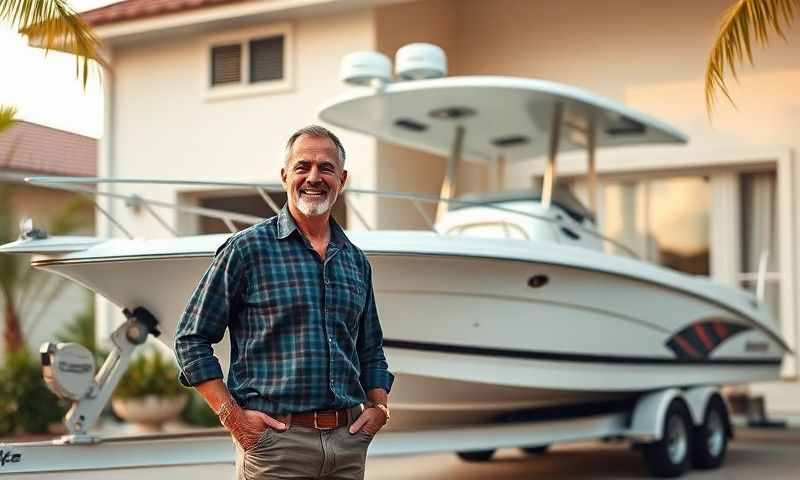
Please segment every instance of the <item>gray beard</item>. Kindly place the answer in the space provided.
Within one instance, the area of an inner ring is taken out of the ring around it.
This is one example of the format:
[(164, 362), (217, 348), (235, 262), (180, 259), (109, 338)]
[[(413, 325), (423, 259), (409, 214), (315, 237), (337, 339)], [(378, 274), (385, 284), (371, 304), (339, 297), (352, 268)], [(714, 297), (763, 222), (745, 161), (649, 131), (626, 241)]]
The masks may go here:
[(323, 215), (329, 212), (331, 209), (335, 200), (335, 196), (329, 191), (324, 200), (320, 201), (309, 200), (304, 196), (298, 193), (298, 197), (296, 203), (298, 209), (305, 215), (309, 217)]

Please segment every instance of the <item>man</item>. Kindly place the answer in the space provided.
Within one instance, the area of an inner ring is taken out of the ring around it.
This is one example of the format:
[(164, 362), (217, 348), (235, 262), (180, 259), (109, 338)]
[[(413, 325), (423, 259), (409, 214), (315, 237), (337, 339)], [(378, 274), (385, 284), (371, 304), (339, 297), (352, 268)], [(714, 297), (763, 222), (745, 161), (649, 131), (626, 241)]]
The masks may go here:
[[(237, 476), (246, 479), (300, 478), (363, 479), (366, 450), (372, 438), (389, 419), (387, 399), (393, 380), (382, 349), (382, 335), (373, 294), (370, 266), (363, 252), (351, 244), (330, 212), (347, 179), (344, 149), (335, 134), (320, 126), (309, 126), (295, 132), (286, 143), (286, 164), (280, 171), (288, 202), (278, 215), (232, 236), (220, 248), (187, 305), (176, 334), (175, 349), (181, 369), (181, 382), (196, 387), (232, 435), (237, 449)], [(226, 386), (211, 344), (221, 341), (227, 327), (231, 336), (231, 362)]]

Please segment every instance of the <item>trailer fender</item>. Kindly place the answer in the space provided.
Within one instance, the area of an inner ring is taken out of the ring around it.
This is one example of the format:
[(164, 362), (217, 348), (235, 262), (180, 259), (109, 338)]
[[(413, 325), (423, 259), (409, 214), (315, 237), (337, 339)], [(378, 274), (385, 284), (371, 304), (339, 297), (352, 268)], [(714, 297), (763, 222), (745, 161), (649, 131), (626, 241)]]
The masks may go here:
[(676, 388), (670, 388), (649, 393), (639, 398), (633, 410), (630, 428), (627, 433), (628, 437), (636, 442), (643, 443), (649, 443), (659, 441), (663, 435), (664, 416), (670, 403), (674, 398), (679, 398), (685, 401), (684, 396), (682, 391)]
[(705, 411), (709, 401), (714, 395), (719, 393), (717, 388), (712, 386), (706, 386), (702, 387), (697, 387), (686, 390), (683, 395), (689, 408), (691, 415), (692, 421), (695, 426), (701, 426), (704, 420)]

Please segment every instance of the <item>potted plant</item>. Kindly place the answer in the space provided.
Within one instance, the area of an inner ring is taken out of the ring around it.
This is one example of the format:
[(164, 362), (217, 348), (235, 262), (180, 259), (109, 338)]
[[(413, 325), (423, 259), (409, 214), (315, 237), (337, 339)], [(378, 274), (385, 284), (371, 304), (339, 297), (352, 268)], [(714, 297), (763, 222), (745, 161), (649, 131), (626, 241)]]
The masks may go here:
[(131, 361), (112, 397), (112, 406), (114, 413), (127, 422), (136, 424), (141, 431), (160, 431), (164, 423), (176, 419), (186, 406), (189, 397), (186, 390), (179, 384), (175, 364), (165, 358), (157, 348), (144, 352)]

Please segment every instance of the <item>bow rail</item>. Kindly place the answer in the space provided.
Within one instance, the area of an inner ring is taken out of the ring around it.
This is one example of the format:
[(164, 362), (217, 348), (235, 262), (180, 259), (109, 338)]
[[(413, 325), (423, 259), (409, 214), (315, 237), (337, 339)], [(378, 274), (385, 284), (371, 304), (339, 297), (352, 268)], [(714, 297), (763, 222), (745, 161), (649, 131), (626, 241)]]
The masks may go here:
[[(129, 238), (133, 238), (129, 231), (106, 210), (99, 205), (94, 197), (100, 196), (125, 201), (127, 205), (140, 206), (144, 209), (173, 236), (179, 236), (175, 229), (152, 207), (163, 207), (186, 213), (221, 220), (232, 234), (239, 230), (234, 222), (249, 225), (253, 225), (265, 220), (261, 217), (225, 210), (187, 205), (142, 197), (137, 194), (131, 194), (103, 191), (86, 185), (126, 184), (133, 185), (154, 185), (196, 187), (219, 187), (249, 189), (255, 190), (273, 212), (277, 214), (280, 208), (268, 194), (273, 193), (285, 193), (282, 185), (273, 183), (231, 181), (183, 180), (139, 178), (70, 177), (52, 176), (26, 177), (26, 182), (32, 185), (79, 193), (90, 196), (97, 210), (125, 235)], [(508, 213), (546, 222), (557, 228), (562, 224), (560, 219), (478, 201), (450, 198), (407, 192), (379, 191), (367, 189), (346, 187), (342, 194), (342, 199), (362, 225), (368, 230), (374, 230), (348, 196), (370, 195), (383, 198), (406, 200), (412, 203), (430, 230), (440, 235), (446, 234), (437, 229), (435, 223), (422, 207), (422, 204), (446, 205), (460, 207), (480, 207)], [(630, 257), (640, 258), (635, 252), (619, 242), (583, 225), (571, 225), (581, 231), (615, 247)]]

